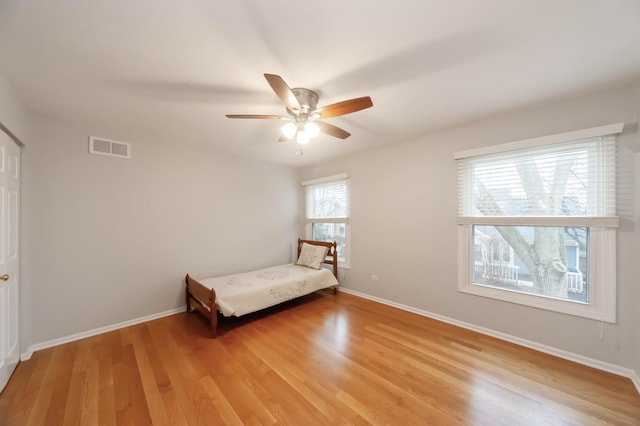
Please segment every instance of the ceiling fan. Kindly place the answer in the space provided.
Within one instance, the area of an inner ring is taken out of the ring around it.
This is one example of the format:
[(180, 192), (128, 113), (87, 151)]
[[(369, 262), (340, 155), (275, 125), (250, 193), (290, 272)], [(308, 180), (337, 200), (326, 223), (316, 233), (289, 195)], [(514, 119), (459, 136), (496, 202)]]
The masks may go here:
[(225, 117), (232, 118), (255, 119), (273, 119), (289, 121), (283, 127), (279, 142), (294, 140), (300, 145), (307, 143), (320, 132), (342, 139), (349, 137), (350, 133), (338, 127), (319, 120), (348, 114), (371, 107), (373, 103), (370, 97), (361, 97), (339, 102), (322, 107), (317, 107), (319, 96), (315, 91), (304, 88), (290, 88), (280, 76), (272, 74), (263, 74), (276, 94), (285, 105), (288, 116), (278, 115), (257, 115), (229, 114)]

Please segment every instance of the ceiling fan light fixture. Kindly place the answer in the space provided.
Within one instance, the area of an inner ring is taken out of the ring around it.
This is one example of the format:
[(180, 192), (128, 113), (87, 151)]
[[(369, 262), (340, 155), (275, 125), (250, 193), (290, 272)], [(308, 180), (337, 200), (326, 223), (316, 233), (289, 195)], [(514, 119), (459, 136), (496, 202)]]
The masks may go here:
[(300, 131), (298, 131), (297, 136), (297, 140), (296, 138), (297, 143), (301, 145), (309, 143), (310, 139), (309, 135), (304, 131), (302, 130)]
[(292, 139), (296, 133), (297, 129), (297, 127), (294, 123), (290, 122), (283, 126), (281, 130), (283, 135), (284, 136), (288, 139)]
[(304, 126), (304, 132), (308, 135), (310, 139), (314, 138), (319, 135), (320, 130), (318, 125), (312, 122), (306, 122)]

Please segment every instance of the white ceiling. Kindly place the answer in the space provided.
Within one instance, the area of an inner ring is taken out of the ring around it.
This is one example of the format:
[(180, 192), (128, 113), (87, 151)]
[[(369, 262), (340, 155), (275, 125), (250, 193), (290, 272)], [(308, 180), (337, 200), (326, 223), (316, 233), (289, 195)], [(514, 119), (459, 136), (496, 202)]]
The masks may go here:
[[(640, 76), (640, 0), (375, 0), (363, 1), (327, 0), (319, 2), (284, 0), (0, 0), (0, 73), (9, 80), (29, 108), (35, 111), (119, 133), (98, 136), (121, 139), (127, 135), (165, 136), (179, 143), (205, 143), (242, 155), (299, 167), (385, 143), (396, 143), (508, 109), (546, 102), (637, 80)], [(320, 92), (319, 106), (368, 94), (373, 100), (373, 108), (326, 120), (352, 133), (345, 141), (322, 135), (307, 145), (303, 158), (296, 157), (294, 143), (277, 143), (281, 122), (270, 120), (230, 120), (224, 114), (285, 114), (284, 108), (265, 80), (263, 73), (279, 74), (292, 87), (306, 87)]]

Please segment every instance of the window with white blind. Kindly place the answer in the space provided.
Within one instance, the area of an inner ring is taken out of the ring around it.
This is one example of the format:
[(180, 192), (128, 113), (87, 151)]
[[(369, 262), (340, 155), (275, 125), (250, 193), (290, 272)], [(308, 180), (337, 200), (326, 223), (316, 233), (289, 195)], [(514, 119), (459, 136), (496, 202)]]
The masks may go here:
[(302, 182), (306, 189), (306, 238), (321, 241), (337, 242), (338, 263), (342, 267), (349, 267), (349, 244), (350, 240), (349, 229), (349, 179), (347, 173), (323, 178)]
[(453, 154), (458, 166), (459, 290), (463, 292), (609, 322), (616, 322), (616, 230), (618, 223), (616, 212), (616, 135), (622, 131), (623, 124), (616, 124)]

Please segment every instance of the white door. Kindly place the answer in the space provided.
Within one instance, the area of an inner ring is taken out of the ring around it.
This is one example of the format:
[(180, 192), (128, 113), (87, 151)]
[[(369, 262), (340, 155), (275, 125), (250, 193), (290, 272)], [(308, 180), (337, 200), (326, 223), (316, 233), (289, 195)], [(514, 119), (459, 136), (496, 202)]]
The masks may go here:
[(4, 388), (8, 381), (19, 360), (19, 236), (20, 166), (20, 149), (0, 128), (0, 392)]

